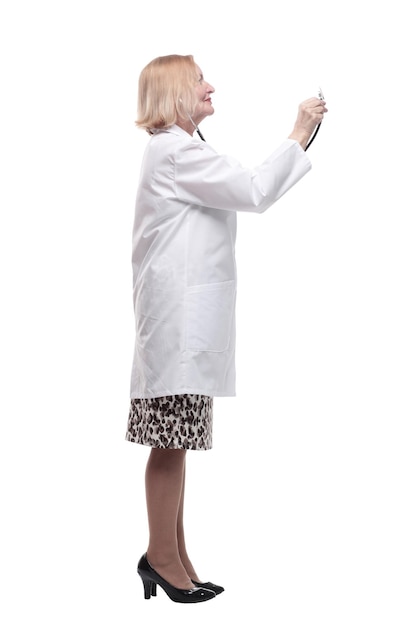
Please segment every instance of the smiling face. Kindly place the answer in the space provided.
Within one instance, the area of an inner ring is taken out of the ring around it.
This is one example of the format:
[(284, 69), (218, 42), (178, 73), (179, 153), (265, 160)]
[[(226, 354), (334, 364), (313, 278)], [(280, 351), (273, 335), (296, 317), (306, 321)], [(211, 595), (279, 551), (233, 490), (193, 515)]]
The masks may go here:
[(214, 114), (214, 108), (211, 99), (211, 94), (216, 90), (204, 78), (201, 70), (197, 64), (196, 66), (197, 75), (196, 80), (196, 84), (195, 88), (198, 102), (194, 112), (193, 119), (197, 126), (206, 116)]

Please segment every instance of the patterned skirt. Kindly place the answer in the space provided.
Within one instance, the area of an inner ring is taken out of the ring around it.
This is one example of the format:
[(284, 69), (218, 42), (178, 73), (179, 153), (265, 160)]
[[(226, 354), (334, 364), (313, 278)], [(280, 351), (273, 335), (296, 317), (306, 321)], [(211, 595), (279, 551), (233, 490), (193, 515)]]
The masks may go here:
[(212, 449), (213, 397), (195, 394), (183, 394), (147, 399), (131, 399), (126, 436), (126, 440), (157, 448), (203, 450)]

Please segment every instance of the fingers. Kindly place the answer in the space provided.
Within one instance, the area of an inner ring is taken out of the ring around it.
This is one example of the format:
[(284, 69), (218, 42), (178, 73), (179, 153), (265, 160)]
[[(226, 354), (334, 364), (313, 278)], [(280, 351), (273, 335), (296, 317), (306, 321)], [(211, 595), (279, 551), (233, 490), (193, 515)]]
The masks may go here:
[(324, 115), (327, 111), (326, 102), (317, 97), (313, 97), (306, 100), (299, 105), (297, 118), (292, 132), (288, 137), (297, 140), (303, 148), (306, 148), (309, 139), (317, 126), (322, 122)]
[(326, 101), (320, 99), (316, 97), (313, 97), (306, 100), (300, 104), (300, 113), (301, 117), (307, 121), (308, 119), (315, 123), (321, 122), (325, 114), (328, 110), (326, 106)]
[(307, 112), (318, 113), (322, 113), (327, 112), (326, 101), (315, 97), (313, 97), (303, 102), (300, 106)]
[(311, 97), (313, 98), (310, 98), (301, 103), (301, 107), (302, 105), (311, 106), (316, 106), (325, 105), (326, 103), (326, 101), (316, 97)]

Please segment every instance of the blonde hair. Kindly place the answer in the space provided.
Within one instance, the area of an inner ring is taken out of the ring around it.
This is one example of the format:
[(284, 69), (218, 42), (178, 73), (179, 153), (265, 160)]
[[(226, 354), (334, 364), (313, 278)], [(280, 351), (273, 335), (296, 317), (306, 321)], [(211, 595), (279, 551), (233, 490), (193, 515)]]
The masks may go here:
[(139, 78), (137, 119), (135, 123), (137, 127), (145, 129), (148, 133), (152, 134), (152, 129), (162, 129), (174, 125), (179, 118), (184, 120), (193, 115), (197, 102), (195, 86), (199, 78), (197, 68), (192, 55), (168, 55), (155, 58), (142, 71)]

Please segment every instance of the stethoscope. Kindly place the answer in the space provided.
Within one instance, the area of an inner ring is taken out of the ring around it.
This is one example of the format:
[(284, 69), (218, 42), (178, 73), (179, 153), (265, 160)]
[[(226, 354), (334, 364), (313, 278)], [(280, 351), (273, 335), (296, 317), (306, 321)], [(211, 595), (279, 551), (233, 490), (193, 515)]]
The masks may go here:
[[(306, 146), (305, 151), (310, 147), (314, 140), (320, 128), (321, 124), (321, 121), (316, 127), (313, 134), (308, 142)], [(197, 125), (194, 121), (189, 113), (188, 112), (188, 116), (193, 125), (195, 130), (202, 141), (206, 141), (200, 130)], [(318, 97), (320, 100), (324, 100), (324, 96), (322, 91), (320, 87), (319, 88), (318, 93)]]
[[(305, 148), (305, 152), (308, 149), (314, 140), (320, 128), (321, 124), (321, 122), (320, 122), (315, 129), (314, 133), (313, 134), (307, 144)], [(324, 100), (324, 96), (322, 91), (320, 87), (319, 88), (318, 93), (318, 97), (320, 100)]]
[(189, 118), (193, 125), (195, 130), (202, 141), (206, 141), (204, 137), (196, 124), (189, 113), (187, 113)]

